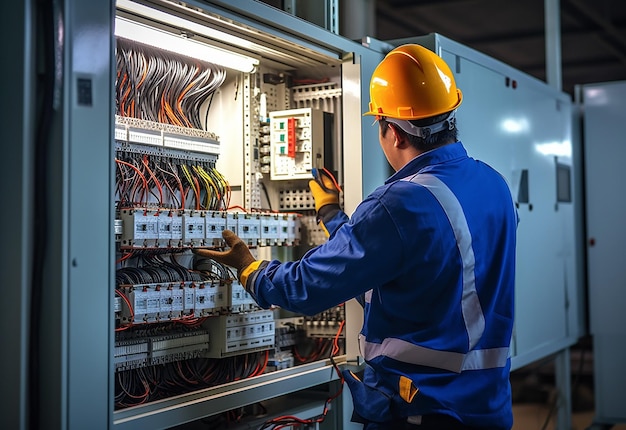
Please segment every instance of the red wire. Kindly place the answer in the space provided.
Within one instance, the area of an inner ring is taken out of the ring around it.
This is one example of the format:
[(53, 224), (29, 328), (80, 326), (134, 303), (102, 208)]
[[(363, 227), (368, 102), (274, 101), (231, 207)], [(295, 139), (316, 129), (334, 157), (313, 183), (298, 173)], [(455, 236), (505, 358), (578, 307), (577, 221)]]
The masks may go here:
[(117, 289), (115, 289), (115, 293), (119, 295), (125, 302), (129, 308), (131, 316), (131, 318), (134, 318), (134, 310), (132, 305), (127, 297), (122, 292)]
[(200, 185), (197, 177), (193, 175), (194, 185), (194, 190), (196, 201), (196, 210), (200, 210), (201, 209), (200, 194)]
[(185, 194), (183, 187), (182, 182), (178, 174), (174, 170), (172, 165), (170, 163), (170, 168), (172, 168), (172, 172), (176, 179), (178, 183), (180, 192), (181, 194), (181, 209), (185, 209)]
[(338, 343), (339, 337), (345, 325), (345, 320), (342, 320), (342, 321), (333, 342), (333, 347), (331, 355), (333, 356), (337, 354), (339, 351), (339, 347)]
[(324, 167), (322, 169), (329, 177), (332, 181), (334, 185), (338, 190), (340, 192), (342, 192), (342, 190), (337, 181), (330, 171)]
[[(341, 385), (337, 392), (326, 399), (323, 410), (322, 415), (314, 419), (303, 419), (293, 416), (281, 416), (267, 421), (266, 424), (270, 424), (274, 423), (278, 425), (273, 429), (275, 430), (292, 426), (295, 424), (306, 424), (321, 423), (325, 418), (328, 412), (330, 403), (342, 393), (344, 384), (344, 379), (339, 369), (336, 364), (332, 359), (332, 358), (339, 350), (338, 339), (345, 325), (345, 320), (343, 320), (334, 338), (331, 359), (332, 364), (339, 378)], [(285, 423), (280, 421), (289, 421)], [(297, 353), (294, 348), (294, 352)]]
[(228, 210), (237, 209), (241, 210), (245, 212), (247, 212), (249, 211), (244, 208), (244, 207), (237, 205), (233, 205), (235, 206), (231, 206), (226, 209)]
[(133, 253), (134, 252), (131, 252), (126, 254), (116, 261), (116, 264), (118, 264), (122, 262), (131, 257), (132, 257)]
[(265, 370), (268, 363), (269, 355), (269, 350), (265, 352), (264, 360), (263, 363), (259, 363), (256, 368), (254, 372), (249, 376), (251, 377), (261, 375)]

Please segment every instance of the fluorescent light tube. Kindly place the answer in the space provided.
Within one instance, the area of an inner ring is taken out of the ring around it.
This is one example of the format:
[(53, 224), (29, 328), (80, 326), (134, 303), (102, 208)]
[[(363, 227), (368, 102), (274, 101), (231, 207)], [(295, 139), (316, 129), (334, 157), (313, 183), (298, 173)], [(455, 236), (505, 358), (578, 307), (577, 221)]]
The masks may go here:
[(191, 57), (232, 69), (247, 73), (251, 73), (258, 64), (258, 60), (253, 58), (200, 42), (182, 36), (167, 32), (120, 17), (116, 17), (115, 24), (115, 35), (120, 37), (138, 42), (175, 53)]

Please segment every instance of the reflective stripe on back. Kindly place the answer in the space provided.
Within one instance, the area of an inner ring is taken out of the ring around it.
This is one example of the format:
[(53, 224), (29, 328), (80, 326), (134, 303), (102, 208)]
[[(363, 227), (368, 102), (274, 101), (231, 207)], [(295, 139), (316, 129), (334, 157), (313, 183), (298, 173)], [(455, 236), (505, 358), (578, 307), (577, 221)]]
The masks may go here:
[(433, 175), (425, 173), (413, 176), (410, 181), (421, 185), (428, 189), (439, 202), (447, 216), (454, 233), (462, 262), (463, 270), (463, 286), (461, 304), (464, 321), (468, 336), (470, 350), (477, 344), (481, 337), (485, 327), (484, 317), (476, 289), (474, 272), (475, 262), (471, 234), (462, 208), (459, 201), (449, 188), (439, 179)]
[[(364, 336), (360, 336), (359, 341), (361, 352), (366, 360), (370, 360), (379, 356), (386, 356), (402, 362), (438, 368), (456, 372), (501, 367), (505, 366), (509, 355), (509, 347), (473, 350), (483, 334), (485, 327), (484, 317), (476, 289), (474, 272), (475, 262), (471, 234), (461, 204), (449, 188), (439, 179), (432, 174), (424, 173), (419, 173), (411, 177), (403, 179), (420, 185), (429, 190), (439, 203), (447, 216), (454, 234), (462, 264), (462, 289), (461, 306), (464, 323), (468, 338), (468, 346), (469, 352), (465, 354), (455, 352), (435, 350), (417, 345), (401, 339), (393, 338), (385, 338), (382, 343), (368, 342)], [(366, 296), (366, 301), (371, 302), (371, 290)]]

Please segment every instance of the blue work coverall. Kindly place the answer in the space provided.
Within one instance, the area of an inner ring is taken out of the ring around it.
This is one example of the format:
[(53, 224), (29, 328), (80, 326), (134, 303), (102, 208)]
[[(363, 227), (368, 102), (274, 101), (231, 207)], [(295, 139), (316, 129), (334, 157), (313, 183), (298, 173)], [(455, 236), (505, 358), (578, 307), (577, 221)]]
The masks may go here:
[(309, 251), (298, 261), (281, 263), (277, 261), (263, 262), (247, 281), (259, 306), (266, 308), (274, 305), (302, 314), (312, 315), (365, 293), (364, 322), (359, 341), (366, 366), (362, 381), (344, 372), (353, 397), (355, 413), (367, 422), (381, 422), (433, 414), (449, 415), (467, 425), (487, 429), (510, 429), (512, 425), (510, 378), (510, 344), (513, 324), (516, 233), (518, 218), (508, 185), (502, 176), (487, 164), (469, 157), (462, 143), (455, 142), (421, 154), (399, 170), (360, 204), (350, 219), (342, 211), (324, 222), (331, 236), (327, 242)]

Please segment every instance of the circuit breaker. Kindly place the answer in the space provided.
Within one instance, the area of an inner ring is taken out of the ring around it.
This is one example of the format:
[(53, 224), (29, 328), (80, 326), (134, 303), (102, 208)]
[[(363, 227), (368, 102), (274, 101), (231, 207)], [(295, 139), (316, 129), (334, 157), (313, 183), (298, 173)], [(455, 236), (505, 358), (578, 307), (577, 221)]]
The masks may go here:
[(311, 108), (303, 108), (270, 112), (270, 164), (271, 180), (311, 179), (311, 169), (324, 167), (324, 151), (325, 129), (328, 125), (324, 112), (320, 110)]

